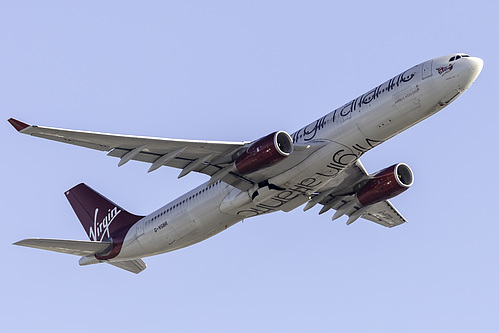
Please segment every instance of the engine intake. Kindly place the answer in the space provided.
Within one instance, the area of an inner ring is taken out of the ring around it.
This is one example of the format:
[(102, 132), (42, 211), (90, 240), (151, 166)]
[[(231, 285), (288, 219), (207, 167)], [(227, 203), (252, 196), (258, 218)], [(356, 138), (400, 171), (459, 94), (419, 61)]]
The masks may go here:
[(248, 174), (274, 165), (286, 158), (293, 152), (293, 141), (289, 134), (283, 131), (277, 131), (259, 139), (252, 143), (244, 153), (235, 160), (234, 164), (235, 168), (239, 174)]
[(412, 185), (414, 180), (413, 173), (409, 166), (403, 163), (399, 163), (389, 167), (373, 175), (372, 177), (356, 194), (357, 201), (364, 207), (374, 204), (378, 202), (392, 198), (400, 194), (406, 190)]

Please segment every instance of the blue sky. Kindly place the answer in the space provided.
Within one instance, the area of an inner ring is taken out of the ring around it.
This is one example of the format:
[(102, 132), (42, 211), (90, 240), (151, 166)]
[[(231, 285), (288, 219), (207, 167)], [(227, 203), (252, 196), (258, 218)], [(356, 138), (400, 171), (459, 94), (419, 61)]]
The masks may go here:
[[(421, 1), (416, 4), (396, 1), (334, 3), (330, 1), (272, 1), (250, 2), (220, 1), (105, 1), (14, 1), (3, 4), (0, 14), (0, 106), (3, 149), (1, 206), (4, 213), (0, 245), (3, 257), (2, 325), (5, 331), (33, 332), (131, 330), (185, 332), (215, 331), (220, 332), (362, 332), (497, 332), (499, 227), (495, 207), (498, 187), (496, 146), (498, 141), (496, 102), (498, 6), (492, 1)], [(148, 166), (134, 161), (118, 169), (117, 160), (98, 152), (17, 134), (6, 120), (10, 117), (45, 126), (173, 138), (239, 141), (256, 139), (276, 130), (294, 131), (417, 63), (456, 51), (484, 58), (484, 69), (474, 85), (450, 107), (364, 155), (362, 162), (371, 173), (398, 162), (409, 163), (415, 174), (415, 186), (392, 201), (411, 223), (389, 230), (362, 219), (347, 227), (344, 219), (331, 222), (332, 213), (318, 216), (318, 207), (304, 213), (301, 208), (245, 221), (206, 241), (183, 250), (145, 259), (149, 267), (137, 276), (105, 264), (79, 268), (77, 257), (10, 245), (27, 237), (87, 239), (62, 192), (83, 181), (135, 214), (146, 214), (206, 180), (206, 176), (192, 174), (177, 181), (178, 170), (163, 168), (147, 175)]]

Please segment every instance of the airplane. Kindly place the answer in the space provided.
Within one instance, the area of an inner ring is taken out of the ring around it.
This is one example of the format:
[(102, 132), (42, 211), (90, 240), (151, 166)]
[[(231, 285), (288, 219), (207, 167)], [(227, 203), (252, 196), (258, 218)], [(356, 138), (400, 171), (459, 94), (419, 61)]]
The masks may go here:
[(110, 134), (30, 125), (14, 118), (7, 119), (19, 133), (107, 152), (109, 156), (119, 158), (118, 167), (132, 160), (150, 163), (148, 173), (165, 166), (181, 169), (178, 179), (192, 172), (198, 172), (210, 176), (209, 180), (146, 216), (135, 215), (109, 200), (83, 183), (64, 192), (87, 234), (90, 241), (34, 238), (25, 239), (13, 244), (82, 256), (79, 265), (106, 263), (138, 274), (147, 267), (142, 258), (183, 248), (205, 240), (245, 219), (278, 211), (288, 212), (304, 204), (305, 211), (317, 205), (321, 206), (319, 215), (334, 209), (333, 221), (346, 214), (348, 225), (361, 218), (390, 228), (408, 222), (389, 200), (411, 187), (414, 177), (411, 169), (406, 163), (399, 163), (369, 175), (359, 159), (366, 152), (446, 107), (471, 86), (483, 69), (483, 60), (463, 53), (456, 53), (429, 60), (410, 68), (291, 134), (280, 130), (253, 141), (232, 142), (170, 139), (153, 137)]

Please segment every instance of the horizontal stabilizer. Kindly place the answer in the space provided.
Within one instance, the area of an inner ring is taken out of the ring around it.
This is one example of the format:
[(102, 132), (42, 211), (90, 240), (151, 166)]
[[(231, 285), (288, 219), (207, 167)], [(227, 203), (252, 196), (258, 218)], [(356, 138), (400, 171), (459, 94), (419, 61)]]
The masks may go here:
[(31, 238), (16, 242), (13, 244), (23, 246), (41, 249), (57, 252), (81, 256), (87, 256), (104, 252), (112, 246), (111, 242), (86, 241), (76, 240), (48, 239), (36, 238)]
[(143, 260), (139, 259), (135, 259), (133, 260), (120, 261), (112, 262), (107, 262), (110, 264), (114, 266), (128, 271), (137, 274), (141, 272), (146, 269), (147, 266)]

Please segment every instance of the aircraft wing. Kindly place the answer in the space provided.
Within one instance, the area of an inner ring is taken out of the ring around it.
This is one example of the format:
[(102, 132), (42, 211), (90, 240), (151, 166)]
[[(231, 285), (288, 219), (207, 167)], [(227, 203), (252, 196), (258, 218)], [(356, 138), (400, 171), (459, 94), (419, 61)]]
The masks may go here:
[(354, 164), (337, 177), (337, 181), (330, 185), (330, 189), (323, 189), (320, 193), (316, 193), (312, 199), (307, 204), (303, 210), (307, 210), (318, 204), (323, 205), (319, 213), (322, 214), (332, 209), (336, 211), (332, 218), (334, 220), (344, 215), (348, 216), (347, 224), (353, 223), (356, 219), (361, 218), (377, 223), (386, 227), (392, 227), (397, 226), (407, 221), (388, 199), (366, 207), (362, 207), (358, 203), (355, 197), (355, 192), (371, 178), (359, 159)]
[[(149, 173), (164, 165), (176, 168), (182, 169), (179, 178), (193, 171), (202, 173), (212, 176), (223, 169), (232, 161), (231, 157), (250, 142), (236, 142), (189, 140), (182, 140), (140, 136), (123, 135), (85, 131), (63, 129), (32, 125), (27, 124), (21, 121), (12, 118), (8, 120), (20, 133), (102, 151), (107, 151), (109, 156), (121, 158), (118, 167), (131, 160), (135, 160), (150, 163)], [(224, 175), (221, 180), (243, 190), (247, 190), (253, 185), (254, 181), (231, 172)]]
[(247, 141), (237, 142), (169, 139), (163, 138), (113, 134), (46, 127), (27, 124), (11, 117), (8, 122), (20, 133), (102, 151), (107, 151), (109, 156), (120, 158), (118, 167), (132, 160), (140, 161), (152, 164), (147, 172), (153, 171), (162, 166), (167, 166), (182, 169), (180, 173), (179, 178), (184, 176), (191, 172), (198, 172), (211, 176), (210, 183), (221, 180), (243, 191), (250, 189), (254, 184), (265, 180), (288, 169), (293, 165), (298, 163), (315, 151), (324, 146), (326, 142), (311, 142), (306, 145), (294, 145), (294, 153), (288, 158), (287, 163), (282, 163), (261, 172), (256, 172), (242, 176), (233, 170), (232, 165), (234, 159), (246, 150), (251, 143)]
[(399, 212), (393, 205), (389, 200), (385, 200), (369, 207), (369, 208), (361, 217), (365, 219), (379, 224), (388, 227), (393, 227), (408, 222)]

